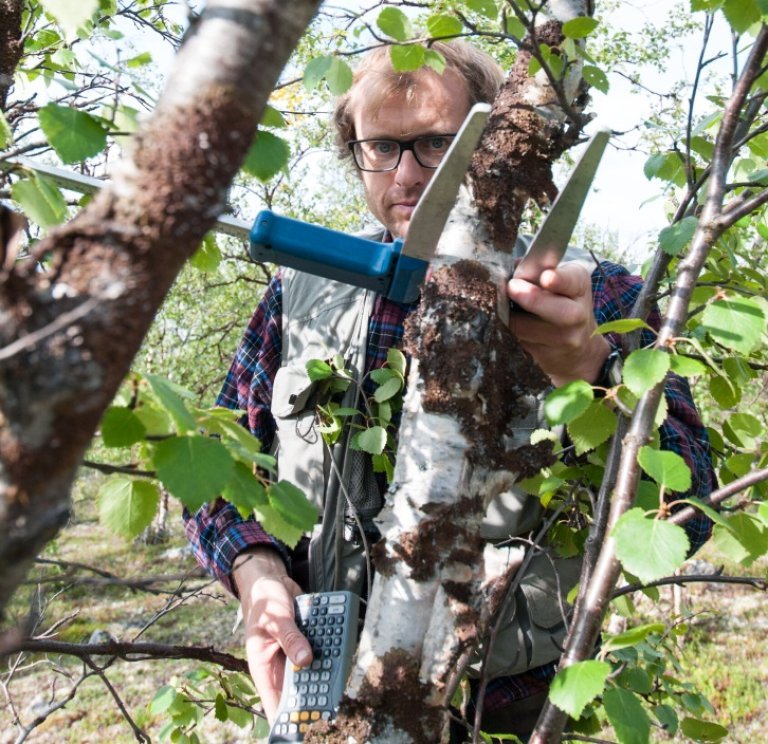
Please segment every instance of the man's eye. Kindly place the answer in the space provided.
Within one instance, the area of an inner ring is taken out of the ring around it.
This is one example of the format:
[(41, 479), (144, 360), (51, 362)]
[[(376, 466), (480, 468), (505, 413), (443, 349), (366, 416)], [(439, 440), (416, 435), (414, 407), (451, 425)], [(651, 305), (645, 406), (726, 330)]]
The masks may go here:
[(372, 148), (375, 154), (380, 155), (389, 155), (394, 151), (395, 147), (395, 143), (388, 141), (377, 141), (372, 143)]
[(431, 150), (436, 151), (443, 151), (447, 149), (450, 143), (450, 139), (447, 137), (441, 136), (429, 137), (425, 142), (426, 146)]

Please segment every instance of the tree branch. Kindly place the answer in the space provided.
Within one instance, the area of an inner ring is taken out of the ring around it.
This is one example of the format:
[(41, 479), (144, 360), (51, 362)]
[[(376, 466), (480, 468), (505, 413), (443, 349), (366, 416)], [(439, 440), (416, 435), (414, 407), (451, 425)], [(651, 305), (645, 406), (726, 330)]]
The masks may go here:
[(183, 646), (144, 642), (126, 642), (114, 641), (95, 644), (81, 644), (37, 638), (20, 639), (13, 645), (2, 650), (2, 657), (19, 652), (60, 654), (73, 656), (83, 659), (98, 655), (117, 657), (128, 662), (136, 662), (151, 659), (189, 659), (217, 665), (229, 671), (248, 672), (246, 661), (227, 653), (219, 651), (212, 647)]

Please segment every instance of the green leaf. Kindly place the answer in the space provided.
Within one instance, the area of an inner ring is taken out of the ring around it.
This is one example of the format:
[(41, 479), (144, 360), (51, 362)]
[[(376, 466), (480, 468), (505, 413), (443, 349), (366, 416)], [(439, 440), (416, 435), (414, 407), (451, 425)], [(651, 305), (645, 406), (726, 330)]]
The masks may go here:
[(439, 52), (433, 49), (425, 49), (424, 64), (432, 69), (440, 75), (442, 75), (446, 67), (446, 61), (444, 56)]
[(761, 421), (756, 417), (751, 414), (745, 413), (736, 413), (729, 417), (725, 422), (723, 426), (723, 431), (727, 438), (738, 447), (749, 449), (754, 449), (756, 444), (755, 439), (761, 435), (763, 431), (763, 427)]
[(266, 107), (260, 123), (261, 126), (276, 128), (282, 128), (286, 127), (286, 122), (281, 112), (272, 106), (268, 104)]
[(227, 712), (227, 706), (223, 696), (220, 692), (216, 697), (214, 706), (216, 719), (223, 722), (227, 720), (228, 717)]
[(48, 141), (64, 163), (77, 163), (99, 154), (106, 147), (107, 130), (96, 118), (85, 112), (72, 108), (51, 103), (37, 111), (40, 126)]
[(654, 623), (638, 626), (630, 629), (622, 633), (612, 636), (608, 636), (601, 648), (601, 653), (606, 653), (618, 649), (635, 646), (644, 641), (652, 634), (663, 634), (665, 630), (665, 626), (661, 623)]
[(741, 399), (741, 389), (733, 385), (729, 378), (719, 375), (715, 375), (710, 378), (709, 385), (709, 390), (711, 395), (721, 408), (726, 409), (734, 407)]
[(13, 134), (10, 126), (8, 123), (4, 113), (0, 109), (0, 149), (8, 147), (13, 141)]
[(152, 57), (149, 52), (145, 51), (127, 60), (125, 63), (128, 68), (134, 68), (141, 67), (152, 63)]
[(723, 13), (734, 31), (739, 35), (747, 31), (752, 24), (757, 23), (761, 20), (761, 13), (755, 0), (725, 0), (722, 6)]
[(384, 34), (398, 41), (404, 41), (413, 35), (413, 29), (410, 20), (403, 11), (398, 8), (393, 7), (389, 7), (382, 10), (376, 21), (379, 28)]
[(402, 384), (401, 379), (397, 377), (393, 377), (375, 390), (374, 395), (374, 399), (379, 403), (389, 400), (398, 394), (402, 388)]
[(728, 735), (728, 729), (716, 723), (688, 717), (681, 722), (680, 727), (684, 735), (695, 741), (702, 742), (714, 742), (719, 741)]
[(193, 512), (207, 502), (212, 500), (218, 496), (231, 478), (234, 467), (234, 461), (224, 445), (216, 439), (195, 435), (170, 438), (160, 442), (156, 448), (154, 460), (158, 476), (171, 493)]
[(655, 481), (668, 490), (684, 493), (691, 489), (691, 474), (690, 469), (683, 458), (675, 452), (655, 449), (649, 446), (642, 446), (638, 454), (638, 462), (646, 473)]
[(708, 305), (703, 314), (701, 325), (715, 341), (728, 348), (747, 355), (758, 345), (765, 328), (766, 322), (764, 310), (758, 302), (748, 298), (737, 296), (717, 300)]
[(659, 245), (666, 254), (673, 256), (677, 256), (685, 249), (691, 240), (695, 232), (698, 225), (698, 218), (692, 216), (684, 218), (680, 221), (666, 227), (661, 230), (658, 237)]
[(387, 352), (387, 364), (389, 368), (397, 372), (401, 377), (405, 378), (407, 364), (405, 355), (399, 350), (391, 347)]
[(607, 662), (591, 660), (576, 663), (558, 671), (550, 686), (549, 697), (550, 701), (573, 718), (579, 718), (585, 707), (589, 703), (603, 692), (606, 680), (611, 671), (611, 666)]
[(472, 10), (490, 19), (495, 20), (498, 16), (499, 12), (497, 3), (492, 0), (465, 0), (468, 7)]
[(682, 377), (696, 377), (707, 373), (708, 369), (704, 363), (696, 359), (680, 354), (672, 354), (670, 357), (670, 371)]
[(221, 262), (222, 256), (213, 233), (207, 233), (204, 238), (200, 246), (190, 259), (190, 265), (196, 269), (205, 273), (212, 273), (216, 272)]
[(146, 373), (145, 377), (150, 384), (152, 390), (165, 409), (170, 413), (180, 432), (185, 432), (194, 429), (196, 425), (195, 417), (187, 408), (182, 397), (187, 391), (159, 376)]
[(440, 38), (456, 36), (462, 32), (463, 28), (462, 22), (457, 18), (451, 15), (445, 14), (435, 14), (428, 17), (426, 24), (430, 35), (435, 38)]
[(587, 83), (602, 93), (607, 94), (610, 86), (608, 78), (605, 72), (599, 67), (592, 65), (584, 65), (582, 69), (582, 76)]
[(329, 378), (333, 376), (333, 369), (329, 363), (319, 359), (311, 359), (306, 364), (306, 369), (310, 380), (314, 382)]
[(353, 73), (351, 67), (341, 59), (333, 57), (326, 75), (326, 80), (330, 93), (335, 96), (340, 96), (350, 88), (353, 80)]
[(241, 462), (234, 462), (232, 477), (222, 491), (222, 497), (235, 506), (243, 517), (250, 515), (255, 509), (268, 503), (265, 487), (253, 473), (250, 467)]
[(665, 153), (655, 153), (651, 155), (644, 165), (644, 173), (649, 181), (654, 178), (673, 183), (679, 186), (683, 186), (686, 181), (686, 176), (682, 161), (678, 153), (673, 151)]
[(263, 182), (268, 181), (287, 166), (290, 156), (290, 146), (285, 140), (269, 132), (259, 130), (246, 156), (243, 166), (243, 170)]
[(639, 329), (646, 329), (653, 330), (645, 321), (638, 318), (629, 318), (605, 322), (596, 329), (595, 333), (599, 334), (616, 333), (627, 333)]
[(613, 530), (612, 534), (616, 542), (616, 553), (625, 570), (638, 577), (644, 584), (671, 574), (684, 562), (689, 546), (689, 540), (683, 528), (662, 520), (646, 518), (640, 508), (632, 508), (619, 518)]
[(607, 441), (616, 429), (616, 415), (599, 401), (594, 401), (586, 410), (584, 414), (567, 425), (568, 433), (575, 446), (576, 455), (581, 455)]
[(423, 66), (425, 59), (425, 48), (419, 44), (396, 45), (390, 48), (390, 56), (393, 67), (397, 72), (404, 72), (416, 70)]
[(507, 34), (521, 41), (527, 34), (527, 30), (524, 25), (515, 15), (510, 14), (505, 17), (505, 30)]
[(125, 447), (143, 440), (146, 434), (146, 427), (131, 409), (120, 406), (112, 406), (105, 411), (100, 424), (102, 439), (105, 446), (110, 447)]
[(68, 40), (74, 39), (77, 35), (77, 30), (90, 19), (99, 8), (99, 0), (40, 0), (40, 5), (53, 17), (64, 32)]
[(303, 78), (303, 85), (308, 90), (312, 90), (318, 87), (319, 83), (324, 79), (332, 63), (333, 57), (329, 56), (320, 56), (312, 59), (306, 66)]
[(640, 349), (631, 353), (624, 362), (623, 371), (623, 382), (638, 398), (659, 383), (663, 381), (670, 367), (670, 358), (668, 353), (655, 349)]
[(159, 499), (159, 490), (153, 482), (123, 477), (114, 477), (107, 480), (99, 490), (99, 513), (101, 523), (113, 532), (128, 539), (138, 536), (151, 522), (157, 510)]
[(171, 707), (177, 698), (178, 694), (175, 688), (170, 685), (165, 685), (159, 689), (150, 703), (149, 708), (151, 714), (156, 715), (163, 713)]
[(674, 736), (678, 728), (678, 719), (676, 711), (669, 705), (662, 704), (662, 705), (653, 706), (652, 711), (665, 733), (670, 736)]
[(645, 710), (637, 696), (629, 691), (618, 688), (613, 688), (606, 691), (603, 697), (603, 701), (607, 716), (616, 733), (617, 737), (622, 744), (647, 744), (650, 739), (651, 722)]
[(254, 515), (266, 532), (287, 545), (292, 548), (296, 546), (304, 534), (305, 531), (294, 526), (285, 521), (277, 511), (271, 505), (267, 504), (257, 507), (254, 511)]
[(353, 449), (364, 451), (372, 455), (378, 455), (382, 453), (386, 444), (386, 430), (380, 426), (373, 426), (355, 435), (352, 440), (351, 444)]
[(47, 229), (63, 222), (68, 215), (66, 202), (59, 188), (50, 180), (42, 176), (36, 174), (29, 178), (22, 179), (14, 183), (11, 189), (12, 199), (17, 202), (26, 216), (41, 227)]
[(267, 490), (267, 495), (270, 505), (281, 517), (287, 523), (305, 532), (310, 531), (317, 521), (318, 517), (317, 510), (307, 498), (303, 491), (295, 485), (284, 479), (270, 485)]
[(254, 717), (249, 711), (239, 707), (227, 705), (227, 709), (228, 719), (241, 728), (247, 728), (253, 723)]
[(590, 384), (582, 380), (576, 380), (556, 389), (547, 396), (544, 402), (544, 412), (547, 422), (551, 425), (568, 423), (582, 415), (594, 400), (594, 390)]
[(744, 513), (736, 513), (727, 518), (728, 525), (726, 529), (719, 523), (715, 525), (711, 542), (713, 546), (733, 561), (748, 566), (768, 551), (768, 530), (759, 518), (753, 515)]
[(567, 38), (576, 39), (580, 39), (585, 37), (592, 33), (599, 24), (597, 20), (593, 18), (585, 16), (580, 16), (565, 22), (562, 26), (562, 32)]

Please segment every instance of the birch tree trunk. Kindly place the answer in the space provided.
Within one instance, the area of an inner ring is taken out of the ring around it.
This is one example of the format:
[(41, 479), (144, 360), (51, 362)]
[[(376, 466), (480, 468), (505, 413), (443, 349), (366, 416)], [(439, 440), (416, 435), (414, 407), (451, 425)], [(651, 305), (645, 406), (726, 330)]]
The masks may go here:
[[(550, 164), (575, 140), (588, 118), (582, 115), (579, 66), (568, 66), (565, 77), (554, 81), (543, 72), (532, 79), (528, 74), (531, 52), (524, 48), (496, 102), (470, 172), (470, 188), (461, 194), (444, 233), (416, 315), (409, 319), (406, 336), (412, 359), (393, 484), (379, 522), (383, 538), (374, 555), (376, 574), (362, 637), (339, 716), (332, 724), (320, 724), (307, 742), (435, 742), (448, 739), (448, 707), (459, 676), (485, 632), (519, 563), (499, 569), (489, 561), (478, 529), (492, 498), (553, 461), (550, 443), (532, 445), (514, 428), (549, 381), (508, 330), (508, 304), (504, 286), (511, 273), (511, 255), (523, 209), (530, 197), (543, 204), (555, 196)], [(586, 2), (556, 2), (549, 17), (536, 24), (533, 48), (543, 42), (556, 49), (562, 40), (560, 23), (587, 12)]]
[[(43, 240), (35, 247), (35, 259), (48, 255), (50, 270), (38, 273), (35, 260), (3, 269), (0, 275), (0, 566), (0, 613), (41, 549), (67, 521), (70, 508), (69, 493), (76, 469), (106, 407), (123, 379), (155, 313), (185, 260), (192, 254), (225, 205), (227, 189), (253, 139), (262, 112), (282, 68), (318, 6), (320, 0), (301, 0), (289, 4), (273, 0), (209, 0), (205, 10), (186, 38), (155, 114), (136, 138), (131, 155), (116, 167), (110, 183), (78, 217)], [(11, 22), (20, 3), (0, 2), (0, 21)], [(4, 39), (14, 39), (13, 29), (3, 28)]]

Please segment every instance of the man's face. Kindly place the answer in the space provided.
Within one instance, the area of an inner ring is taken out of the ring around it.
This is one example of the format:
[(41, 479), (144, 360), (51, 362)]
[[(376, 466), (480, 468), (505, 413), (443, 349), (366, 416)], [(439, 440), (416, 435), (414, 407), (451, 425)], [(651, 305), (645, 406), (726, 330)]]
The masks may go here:
[[(469, 110), (469, 101), (465, 83), (451, 70), (440, 76), (424, 76), (421, 80), (415, 98), (408, 103), (403, 95), (396, 95), (380, 105), (378, 101), (366, 101), (364, 89), (360, 91), (361, 102), (354, 114), (355, 135), (357, 139), (375, 138), (401, 140), (410, 140), (424, 135), (457, 133)], [(363, 181), (368, 206), (373, 215), (396, 237), (405, 238), (411, 217), (420, 196), (436, 170), (419, 165), (412, 151), (405, 150), (402, 155), (399, 165), (395, 170), (382, 172), (360, 172)]]

